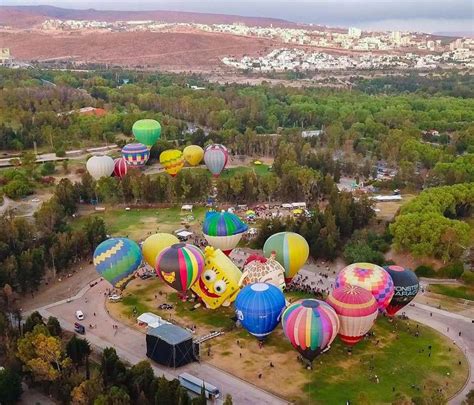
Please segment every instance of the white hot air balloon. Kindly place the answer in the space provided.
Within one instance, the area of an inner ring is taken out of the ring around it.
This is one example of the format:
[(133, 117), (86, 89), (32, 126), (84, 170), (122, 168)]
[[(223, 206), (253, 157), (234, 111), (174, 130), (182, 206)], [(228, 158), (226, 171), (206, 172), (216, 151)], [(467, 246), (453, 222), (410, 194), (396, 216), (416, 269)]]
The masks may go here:
[(92, 156), (87, 162), (86, 166), (89, 173), (96, 181), (103, 177), (109, 177), (113, 173), (115, 165), (113, 159), (108, 156), (104, 155), (102, 156)]

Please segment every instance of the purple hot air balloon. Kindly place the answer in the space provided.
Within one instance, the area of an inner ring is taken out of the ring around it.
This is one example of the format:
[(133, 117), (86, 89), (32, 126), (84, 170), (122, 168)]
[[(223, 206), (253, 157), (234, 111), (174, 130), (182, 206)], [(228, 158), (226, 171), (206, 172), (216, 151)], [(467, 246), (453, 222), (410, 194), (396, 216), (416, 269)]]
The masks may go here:
[(150, 154), (149, 150), (144, 144), (138, 143), (132, 143), (124, 146), (122, 150), (122, 155), (125, 160), (129, 166), (134, 167), (144, 167), (149, 158)]
[(228, 158), (228, 152), (226, 147), (220, 144), (213, 144), (206, 147), (204, 154), (204, 161), (207, 167), (214, 177), (218, 177), (227, 164)]

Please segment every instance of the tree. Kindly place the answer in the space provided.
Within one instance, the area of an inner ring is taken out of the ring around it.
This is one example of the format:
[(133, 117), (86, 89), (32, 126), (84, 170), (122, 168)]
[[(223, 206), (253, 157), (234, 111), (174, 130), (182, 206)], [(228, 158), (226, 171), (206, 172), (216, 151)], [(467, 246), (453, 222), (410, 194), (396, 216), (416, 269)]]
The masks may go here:
[(76, 204), (78, 199), (77, 190), (68, 178), (62, 178), (56, 187), (54, 194), (58, 202), (62, 207), (66, 215), (71, 215), (76, 212), (77, 209)]
[(129, 392), (132, 398), (136, 398), (142, 393), (144, 394), (149, 403), (153, 403), (155, 395), (155, 378), (153, 370), (149, 362), (145, 360), (140, 362), (135, 365), (128, 371), (127, 380), (127, 384), (129, 388)]
[(91, 353), (91, 348), (89, 342), (85, 339), (78, 338), (76, 335), (73, 335), (66, 345), (66, 352), (68, 356), (76, 367), (76, 371), (79, 366), (86, 365), (86, 378), (89, 378), (90, 375), (88, 358)]
[(62, 329), (58, 320), (56, 317), (50, 316), (47, 321), (46, 326), (51, 336), (61, 337), (62, 333)]
[(99, 395), (95, 401), (94, 400), (94, 405), (129, 405), (131, 402), (130, 396), (123, 388), (115, 386), (111, 386), (106, 394)]
[(16, 404), (19, 400), (23, 392), (21, 382), (21, 376), (17, 373), (10, 369), (6, 368), (0, 371), (0, 394), (1, 392), (0, 402), (1, 404), (10, 405)]
[(111, 386), (115, 384), (119, 384), (123, 383), (126, 378), (126, 369), (124, 365), (119, 358), (114, 348), (107, 347), (103, 350), (101, 361), (101, 371), (103, 379), (104, 386)]
[(74, 405), (92, 405), (99, 396), (103, 391), (103, 385), (101, 379), (98, 377), (96, 377), (91, 379), (84, 381), (79, 385), (74, 388), (71, 393), (71, 403)]
[(23, 327), (23, 331), (24, 333), (33, 331), (34, 327), (37, 325), (44, 325), (43, 317), (42, 316), (38, 311), (35, 311), (27, 318)]

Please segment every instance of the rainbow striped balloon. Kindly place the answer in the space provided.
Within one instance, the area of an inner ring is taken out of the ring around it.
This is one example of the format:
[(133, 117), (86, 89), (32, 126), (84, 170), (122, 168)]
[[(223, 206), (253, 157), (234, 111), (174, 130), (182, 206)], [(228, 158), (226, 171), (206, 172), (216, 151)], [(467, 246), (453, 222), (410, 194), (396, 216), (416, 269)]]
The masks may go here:
[(162, 251), (157, 258), (155, 267), (157, 275), (166, 283), (179, 292), (185, 292), (198, 280), (204, 268), (204, 264), (205, 260), (202, 251), (194, 245), (182, 243), (178, 243), (167, 248)]
[(339, 334), (341, 341), (349, 345), (353, 345), (360, 341), (363, 337), (372, 327), (376, 319), (378, 312), (378, 308), (377, 303), (373, 295), (367, 289), (347, 284), (342, 287), (337, 288), (332, 291), (325, 301), (335, 310), (339, 318), (341, 326)]
[(94, 252), (93, 261), (97, 271), (102, 277), (111, 283), (114, 287), (118, 287), (126, 282), (139, 266), (142, 260), (142, 254), (140, 248), (136, 242), (126, 238), (110, 238), (98, 245)]
[(122, 155), (125, 160), (129, 166), (136, 167), (143, 167), (147, 162), (150, 156), (150, 152), (148, 148), (144, 144), (138, 143), (132, 143), (124, 146), (122, 150)]
[(333, 308), (325, 302), (314, 299), (306, 299), (298, 301), (287, 307), (282, 316), (282, 324), (285, 335), (296, 350), (307, 360), (311, 361), (331, 344), (337, 335), (339, 330), (340, 325), (338, 317)]
[(291, 232), (280, 232), (269, 237), (265, 243), (263, 249), (264, 256), (270, 258), (274, 251), (276, 255), (276, 260), (285, 268), (285, 278), (288, 283), (307, 261), (309, 254), (309, 246), (306, 240), (299, 234)]
[(358, 286), (370, 291), (375, 298), (380, 312), (384, 311), (390, 302), (394, 294), (394, 285), (391, 276), (381, 267), (375, 264), (369, 263), (354, 263), (342, 269), (337, 276), (335, 284), (336, 288), (348, 284)]
[(248, 230), (248, 226), (236, 215), (228, 212), (211, 212), (207, 212), (203, 224), (203, 232), (204, 236), (210, 245), (227, 253), (236, 247), (242, 236), (242, 234)]

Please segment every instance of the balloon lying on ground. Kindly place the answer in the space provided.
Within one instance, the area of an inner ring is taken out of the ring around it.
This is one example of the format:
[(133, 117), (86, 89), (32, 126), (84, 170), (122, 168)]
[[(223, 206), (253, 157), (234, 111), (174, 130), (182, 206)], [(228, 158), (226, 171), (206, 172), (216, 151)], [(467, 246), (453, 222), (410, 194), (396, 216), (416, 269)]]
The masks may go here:
[(205, 268), (201, 276), (191, 289), (203, 302), (207, 308), (215, 309), (221, 306), (229, 306), (235, 299), (240, 289), (238, 283), (242, 274), (238, 267), (220, 250), (207, 246), (204, 251), (205, 261)]
[(237, 245), (241, 239), (243, 233), (247, 231), (248, 227), (237, 215), (227, 212), (214, 212), (210, 211), (206, 213), (202, 228), (204, 236), (208, 243), (212, 246), (223, 251), (226, 254), (230, 253)]
[(173, 149), (167, 150), (162, 152), (159, 157), (160, 163), (164, 168), (167, 173), (173, 177), (177, 175), (180, 172), (184, 165), (184, 161), (182, 153), (180, 150)]
[(175, 236), (171, 234), (165, 233), (157, 233), (148, 237), (143, 243), (142, 248), (143, 258), (151, 267), (155, 268), (157, 256), (166, 248), (170, 247), (172, 245), (179, 243), (179, 239)]
[(103, 278), (111, 283), (115, 287), (119, 287), (124, 285), (128, 281), (135, 271), (140, 265), (142, 260), (142, 256), (140, 248), (136, 242), (126, 238), (110, 238), (98, 245), (94, 252), (93, 261), (97, 271)]
[(353, 345), (360, 341), (364, 336), (372, 327), (378, 314), (378, 308), (377, 303), (372, 293), (365, 289), (357, 286), (347, 284), (342, 287), (337, 288), (331, 291), (326, 300), (326, 301), (335, 311), (339, 317), (340, 325), (339, 334), (341, 341), (349, 345)]
[(332, 307), (326, 303), (322, 301), (314, 299), (305, 299), (296, 302), (287, 307), (282, 316), (282, 322), (283, 330), (286, 336), (295, 349), (306, 359), (312, 362), (314, 358), (326, 349), (333, 341), (337, 335), (340, 327), (338, 316)]
[(86, 164), (87, 170), (94, 180), (98, 180), (103, 177), (110, 177), (114, 170), (114, 160), (108, 156), (105, 155), (101, 156), (93, 156), (89, 158)]
[(122, 157), (123, 158), (118, 158), (114, 160), (114, 169), (113, 174), (117, 177), (122, 178), (127, 174), (128, 170), (128, 166), (126, 160)]
[(150, 151), (144, 144), (138, 143), (132, 143), (124, 146), (122, 150), (122, 155), (125, 160), (130, 167), (135, 167), (139, 168), (145, 166), (148, 160), (150, 155)]
[(200, 146), (196, 145), (191, 145), (186, 147), (185, 147), (183, 151), (183, 156), (185, 160), (189, 165), (193, 166), (197, 166), (202, 160), (204, 156), (204, 151)]
[(394, 287), (393, 282), (389, 274), (381, 267), (377, 265), (369, 263), (354, 263), (342, 269), (337, 276), (335, 284), (336, 288), (341, 287), (347, 284), (355, 285), (366, 289), (372, 293), (376, 300), (380, 312), (384, 311), (388, 305), (394, 293)]
[(204, 257), (202, 251), (194, 245), (182, 243), (178, 243), (166, 248), (157, 256), (155, 269), (158, 276), (167, 284), (179, 292), (184, 293), (198, 280), (204, 268)]
[(264, 256), (268, 258), (275, 252), (277, 261), (285, 268), (285, 278), (288, 283), (307, 261), (309, 254), (309, 246), (306, 240), (299, 234), (291, 232), (280, 232), (269, 237), (265, 243), (263, 249)]
[(227, 164), (228, 158), (228, 152), (225, 146), (218, 144), (214, 144), (207, 146), (204, 152), (204, 161), (207, 167), (214, 177), (218, 177)]
[(243, 327), (251, 334), (261, 340), (273, 331), (278, 324), (283, 310), (285, 306), (285, 298), (281, 290), (273, 285), (265, 283), (256, 283), (248, 285), (238, 293), (235, 303), (236, 314)]
[(150, 148), (152, 147), (161, 136), (161, 126), (159, 122), (155, 120), (151, 119), (143, 119), (135, 122), (132, 128), (132, 131), (137, 141), (141, 143)]
[(244, 266), (242, 276), (238, 284), (244, 286), (255, 283), (267, 283), (276, 286), (282, 291), (286, 286), (284, 277), (285, 271), (279, 262), (275, 259), (275, 255), (273, 255), (268, 259), (264, 257), (256, 255), (251, 255), (247, 260)]
[(418, 278), (414, 272), (407, 268), (402, 267), (400, 266), (392, 265), (384, 267), (384, 268), (391, 277), (394, 285), (394, 294), (386, 309), (387, 314), (391, 316), (395, 315), (399, 310), (411, 302), (417, 294), (419, 290), (419, 282)]

